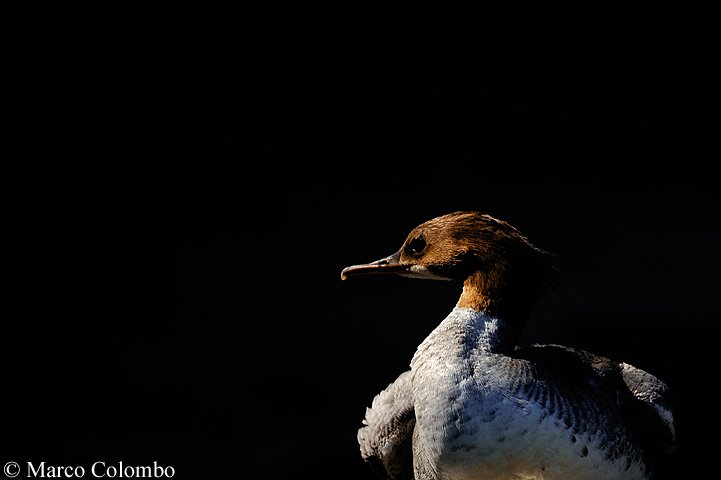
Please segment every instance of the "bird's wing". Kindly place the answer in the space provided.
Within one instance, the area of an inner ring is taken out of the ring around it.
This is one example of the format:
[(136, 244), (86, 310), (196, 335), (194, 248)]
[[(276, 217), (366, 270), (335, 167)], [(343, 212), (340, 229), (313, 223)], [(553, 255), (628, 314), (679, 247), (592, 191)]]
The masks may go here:
[(515, 350), (514, 356), (531, 360), (540, 364), (568, 382), (592, 386), (594, 390), (615, 404), (621, 417), (646, 454), (656, 461), (662, 459), (665, 455), (674, 451), (677, 441), (678, 404), (675, 399), (675, 395), (666, 384), (651, 374), (627, 364), (613, 361), (582, 350), (555, 345), (545, 345)]
[(677, 444), (678, 403), (672, 390), (663, 382), (654, 376), (642, 370), (622, 362), (620, 374), (633, 397), (635, 402), (625, 402), (619, 397), (620, 406), (632, 430), (644, 443), (646, 451), (657, 460), (674, 451)]
[(372, 469), (382, 478), (386, 478), (394, 480), (413, 479), (413, 466), (412, 439), (415, 422), (415, 416), (410, 379), (410, 371), (407, 371), (374, 398), (371, 407), (367, 408), (363, 426), (358, 433), (358, 440), (363, 459), (371, 464)]

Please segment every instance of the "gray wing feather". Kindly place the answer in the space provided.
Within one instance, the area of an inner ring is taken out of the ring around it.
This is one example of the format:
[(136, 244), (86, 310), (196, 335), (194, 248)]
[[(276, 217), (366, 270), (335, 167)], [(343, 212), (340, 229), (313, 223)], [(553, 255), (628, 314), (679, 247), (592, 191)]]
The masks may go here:
[(627, 364), (613, 361), (582, 350), (554, 345), (536, 346), (529, 348), (517, 349), (513, 356), (530, 359), (542, 364), (569, 383), (588, 377), (588, 383), (602, 392), (612, 395), (624, 421), (645, 452), (654, 461), (662, 460), (665, 456), (675, 450), (678, 439), (679, 408), (673, 392), (665, 383), (649, 373)]
[(374, 398), (371, 407), (367, 408), (365, 418), (363, 422), (365, 426), (358, 430), (358, 438), (361, 454), (364, 460), (370, 463), (372, 468), (380, 477), (395, 480), (413, 479), (413, 468), (412, 439), (415, 422), (415, 414), (410, 379), (410, 371), (407, 371)]
[(637, 433), (642, 433), (651, 448), (651, 454), (658, 458), (675, 450), (677, 443), (678, 406), (673, 391), (663, 382), (651, 374), (625, 363), (621, 363), (621, 375), (629, 390), (647, 413), (643, 415), (633, 415), (634, 429)]

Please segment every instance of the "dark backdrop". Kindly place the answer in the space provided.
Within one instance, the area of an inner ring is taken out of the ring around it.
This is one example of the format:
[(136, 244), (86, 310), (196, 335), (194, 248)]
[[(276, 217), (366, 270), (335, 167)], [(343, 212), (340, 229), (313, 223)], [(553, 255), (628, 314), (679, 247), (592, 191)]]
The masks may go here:
[(408, 49), (367, 52), (365, 47), (292, 46), (261, 53), (245, 44), (221, 50), (159, 43), (128, 54), (121, 43), (95, 51), (87, 40), (70, 57), (52, 49), (36, 74), (21, 78), (14, 159), (18, 167), (7, 174), (4, 236), (15, 241), (4, 262), (3, 406), (1, 424), (14, 440), (0, 460), (84, 466), (88, 474), (92, 462), (174, 466), (177, 478), (285, 478), (299, 471), (321, 477), (370, 478), (354, 438), (373, 396), (407, 368), (416, 347), (453, 306), (460, 291), (456, 285), (388, 277), (340, 280), (341, 268), (395, 253), (413, 226), (454, 210), (482, 210), (509, 221), (540, 247), (552, 252), (566, 282), (537, 306), (520, 343), (553, 342), (582, 348), (645, 368), (673, 385), (686, 407), (686, 433), (677, 455), (661, 468), (659, 478), (698, 477), (711, 457), (718, 422), (712, 408), (719, 308), (718, 77), (700, 61), (636, 65), (635, 57), (576, 68), (573, 55), (556, 64), (509, 69), (482, 60), (408, 58)]

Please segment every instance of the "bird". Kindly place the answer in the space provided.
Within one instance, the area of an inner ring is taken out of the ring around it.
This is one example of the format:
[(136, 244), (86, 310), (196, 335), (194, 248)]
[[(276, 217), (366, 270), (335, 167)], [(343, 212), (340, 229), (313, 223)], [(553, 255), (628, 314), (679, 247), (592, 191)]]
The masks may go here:
[(407, 370), (372, 400), (357, 436), (362, 457), (380, 478), (427, 480), (486, 479), (645, 480), (652, 478), (653, 464), (673, 452), (677, 444), (678, 403), (675, 392), (655, 376), (626, 363), (614, 361), (580, 349), (550, 344), (517, 348), (518, 339), (536, 302), (560, 277), (550, 261), (552, 255), (540, 249), (508, 223), (481, 212), (461, 211), (433, 218), (412, 230), (398, 252), (371, 263), (350, 266), (342, 270), (341, 279), (370, 274), (395, 274), (412, 278), (452, 281), (463, 286), (457, 305), (417, 348)]

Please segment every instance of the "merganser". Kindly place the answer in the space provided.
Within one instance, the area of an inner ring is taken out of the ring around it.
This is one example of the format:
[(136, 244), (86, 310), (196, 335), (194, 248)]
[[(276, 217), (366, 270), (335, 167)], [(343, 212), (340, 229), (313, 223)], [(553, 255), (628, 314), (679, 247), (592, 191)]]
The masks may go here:
[(519, 348), (515, 346), (531, 310), (556, 272), (548, 260), (549, 254), (533, 246), (520, 232), (504, 221), (476, 212), (456, 212), (433, 219), (413, 229), (398, 252), (372, 263), (347, 267), (342, 272), (341, 279), (362, 274), (391, 273), (413, 278), (452, 280), (464, 286), (456, 307), (420, 345), (411, 361), (411, 368), (374, 398), (358, 433), (361, 454), (381, 477), (392, 479), (559, 479), (568, 480), (651, 479), (651, 462), (675, 450), (677, 438), (674, 394), (664, 382), (642, 370), (580, 350), (556, 345)]

